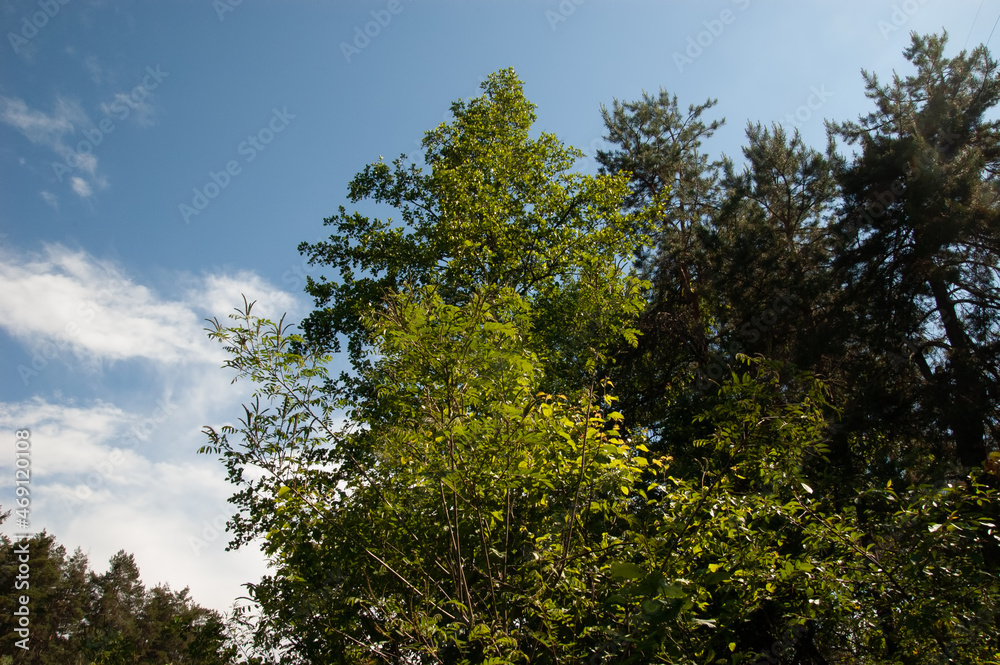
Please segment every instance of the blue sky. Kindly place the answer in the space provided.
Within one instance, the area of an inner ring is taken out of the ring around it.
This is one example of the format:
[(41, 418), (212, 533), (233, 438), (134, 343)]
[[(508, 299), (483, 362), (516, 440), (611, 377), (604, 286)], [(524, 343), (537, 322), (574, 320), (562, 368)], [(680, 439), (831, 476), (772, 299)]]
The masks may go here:
[(203, 425), (235, 421), (250, 389), (220, 368), (224, 357), (203, 332), (205, 317), (223, 317), (247, 295), (268, 314), (299, 320), (311, 307), (301, 289), (309, 269), (295, 250), (299, 242), (322, 237), (322, 220), (346, 204), (346, 183), (367, 163), (403, 153), (415, 158), (422, 132), (445, 120), (452, 100), (478, 95), (480, 81), (497, 69), (514, 66), (538, 112), (538, 130), (550, 131), (592, 155), (602, 142), (601, 106), (666, 89), (685, 106), (718, 97), (714, 116), (728, 120), (707, 148), (738, 157), (747, 120), (796, 128), (817, 148), (825, 145), (823, 119), (848, 120), (868, 111), (859, 70), (904, 72), (909, 32), (950, 31), (951, 53), (988, 41), (1000, 13), (1000, 4), (981, 0), (613, 2), (593, 0), (478, 2), (248, 0), (115, 2), (83, 0), (0, 1), (0, 370), (0, 441), (1, 506), (14, 504), (14, 430), (32, 430), (31, 530), (47, 529), (70, 549), (80, 546), (100, 571), (119, 548), (134, 553), (146, 583), (190, 586), (196, 601), (223, 611), (266, 569), (258, 551), (225, 552), (226, 499), (232, 492), (219, 462), (197, 454)]

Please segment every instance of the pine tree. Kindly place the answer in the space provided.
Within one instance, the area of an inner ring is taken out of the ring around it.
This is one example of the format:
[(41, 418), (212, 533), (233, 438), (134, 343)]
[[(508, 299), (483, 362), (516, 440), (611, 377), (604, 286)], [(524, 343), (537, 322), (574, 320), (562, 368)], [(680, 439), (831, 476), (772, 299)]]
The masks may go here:
[[(917, 71), (883, 86), (875, 75), (864, 72), (867, 94), (877, 109), (857, 121), (833, 125), (834, 133), (859, 151), (838, 173), (845, 204), (837, 228), (841, 245), (837, 265), (843, 281), (845, 306), (865, 357), (856, 358), (856, 383), (869, 385), (868, 399), (859, 406), (881, 413), (888, 425), (934, 439), (930, 452), (943, 468), (953, 458), (965, 469), (985, 463), (988, 451), (997, 447), (1000, 352), (1000, 292), (998, 266), (1000, 255), (1000, 214), (997, 177), (1000, 166), (1000, 123), (987, 117), (1000, 99), (998, 67), (984, 46), (948, 59), (944, 54), (948, 35), (914, 37), (904, 55)], [(877, 372), (863, 371), (874, 362)], [(906, 421), (919, 423), (917, 432)]]

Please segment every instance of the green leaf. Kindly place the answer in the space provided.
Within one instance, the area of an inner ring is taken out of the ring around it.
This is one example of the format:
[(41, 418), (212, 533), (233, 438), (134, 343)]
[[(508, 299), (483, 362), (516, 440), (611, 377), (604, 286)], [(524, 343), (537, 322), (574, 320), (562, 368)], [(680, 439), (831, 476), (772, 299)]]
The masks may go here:
[(644, 577), (645, 573), (643, 569), (636, 564), (629, 562), (611, 562), (610, 567), (611, 573), (613, 577), (627, 579), (635, 579)]
[(660, 592), (664, 597), (676, 599), (685, 597), (685, 593), (679, 585), (669, 584), (662, 587)]

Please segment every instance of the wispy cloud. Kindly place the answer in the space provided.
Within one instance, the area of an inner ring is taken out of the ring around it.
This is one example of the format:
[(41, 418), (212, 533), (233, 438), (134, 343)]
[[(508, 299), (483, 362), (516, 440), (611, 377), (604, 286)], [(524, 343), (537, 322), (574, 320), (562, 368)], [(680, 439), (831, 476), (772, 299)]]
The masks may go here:
[[(109, 184), (107, 178), (99, 172), (99, 161), (93, 150), (112, 129), (115, 122), (128, 120), (143, 128), (155, 125), (155, 111), (150, 102), (152, 91), (169, 73), (163, 73), (158, 67), (143, 78), (143, 82), (130, 91), (115, 93), (111, 100), (100, 105), (101, 117), (98, 125), (91, 120), (78, 101), (62, 96), (57, 97), (52, 109), (48, 111), (30, 107), (26, 101), (17, 97), (0, 96), (0, 122), (12, 127), (34, 144), (47, 148), (55, 154), (57, 160), (52, 162), (52, 173), (61, 182), (70, 173), (69, 183), (71, 190), (83, 199), (90, 199), (96, 191), (106, 188)], [(84, 60), (85, 67), (97, 83), (105, 79), (105, 75), (95, 57)]]
[[(225, 611), (242, 591), (241, 584), (257, 580), (265, 571), (265, 557), (253, 547), (234, 553), (224, 551), (229, 539), (223, 527), (232, 510), (225, 500), (233, 492), (218, 461), (195, 453), (205, 442), (201, 427), (235, 421), (250, 386), (231, 383), (231, 374), (221, 369), (222, 351), (205, 336), (204, 317), (223, 317), (242, 302), (242, 295), (259, 302), (260, 313), (273, 317), (301, 309), (296, 296), (273, 286), (252, 271), (175, 276), (173, 294), (165, 295), (135, 280), (113, 261), (98, 259), (82, 251), (52, 245), (37, 253), (0, 249), (0, 327), (28, 347), (44, 338), (72, 350), (66, 357), (71, 369), (86, 371), (88, 363), (112, 358), (117, 364), (91, 380), (105, 398), (56, 394), (0, 404), (0, 428), (32, 430), (32, 529), (46, 528), (68, 547), (82, 546), (98, 570), (119, 548), (135, 553), (146, 583), (167, 582), (176, 587), (190, 586), (194, 597), (202, 604)], [(114, 388), (118, 365), (131, 376), (140, 366), (146, 387), (139, 394)], [(0, 474), (11, 470), (13, 460), (0, 457)]]
[(90, 55), (83, 59), (83, 65), (85, 69), (90, 75), (93, 82), (98, 85), (102, 83), (105, 77), (104, 72), (99, 63), (97, 56), (93, 55)]
[(84, 253), (59, 246), (49, 246), (41, 256), (4, 255), (0, 267), (0, 325), (16, 338), (31, 345), (45, 339), (73, 352), (78, 358), (97, 362), (141, 358), (157, 362), (173, 363), (191, 359), (218, 358), (218, 352), (211, 348), (201, 333), (200, 317), (189, 303), (162, 300), (147, 288), (134, 282), (112, 263), (94, 260)]
[(0, 96), (0, 120), (18, 130), (33, 143), (44, 145), (54, 149), (63, 147), (63, 137), (74, 132), (77, 126), (90, 124), (86, 114), (77, 102), (60, 97), (56, 102), (53, 112), (49, 113), (29, 108), (25, 101), (19, 98), (11, 98)]
[(71, 180), (72, 191), (82, 198), (86, 199), (91, 197), (93, 192), (89, 183), (81, 177), (75, 176)]
[[(145, 417), (142, 411), (128, 411), (100, 400), (88, 404), (58, 403), (38, 398), (18, 403), (0, 403), (0, 426), (8, 430), (30, 428), (32, 444), (32, 530), (46, 529), (71, 549), (79, 546), (88, 554), (92, 568), (102, 569), (110, 556), (122, 548), (135, 555), (147, 584), (166, 582), (176, 589), (190, 586), (194, 597), (201, 603), (224, 612), (241, 593), (241, 585), (257, 580), (266, 570), (264, 555), (251, 546), (236, 554), (224, 551), (229, 539), (223, 527), (231, 512), (225, 500), (232, 491), (218, 462), (194, 453), (204, 442), (197, 419), (205, 414), (193, 401), (207, 397), (200, 391), (178, 394), (169, 415), (145, 441), (137, 442), (126, 433)], [(228, 381), (212, 381), (215, 396), (209, 403), (217, 410), (235, 408), (235, 391), (222, 389)], [(13, 473), (12, 459), (0, 461), (3, 472)], [(191, 382), (207, 379), (207, 375), (198, 372), (188, 377)]]
[(246, 295), (248, 300), (255, 301), (254, 313), (259, 316), (276, 320), (286, 313), (297, 314), (300, 304), (292, 294), (271, 286), (259, 276), (252, 272), (242, 271), (233, 275), (213, 274), (203, 276), (198, 284), (188, 291), (186, 298), (200, 302), (205, 309), (221, 319), (243, 304), (242, 296)]
[(138, 126), (147, 127), (155, 124), (153, 107), (143, 99), (137, 99), (131, 93), (119, 92), (114, 95), (112, 101), (102, 103), (100, 107), (103, 114), (110, 117), (131, 118)]
[(45, 203), (57, 211), (59, 207), (57, 196), (51, 192), (43, 190), (40, 194)]
[(51, 112), (30, 108), (23, 99), (0, 96), (0, 121), (14, 128), (33, 143), (50, 149), (56, 154), (57, 158), (73, 169), (78, 169), (82, 174), (73, 178), (70, 183), (73, 191), (83, 198), (91, 196), (95, 185), (100, 188), (107, 187), (107, 179), (98, 173), (98, 159), (91, 151), (76, 151), (67, 141), (71, 141), (77, 131), (93, 128), (93, 124), (78, 102), (64, 97), (58, 97)]
[(173, 364), (181, 362), (211, 362), (218, 366), (220, 351), (204, 335), (204, 318), (214, 316), (223, 318), (242, 303), (242, 296), (258, 301), (257, 311), (262, 315), (278, 317), (285, 312), (294, 313), (298, 306), (296, 297), (271, 285), (254, 273), (219, 274), (179, 277), (185, 291), (172, 299), (164, 297), (132, 279), (112, 262), (98, 260), (83, 252), (52, 244), (39, 254), (5, 252), (0, 249), (0, 327), (27, 345), (36, 345), (44, 341), (66, 350), (85, 363), (98, 365), (105, 361), (140, 359), (159, 364)]

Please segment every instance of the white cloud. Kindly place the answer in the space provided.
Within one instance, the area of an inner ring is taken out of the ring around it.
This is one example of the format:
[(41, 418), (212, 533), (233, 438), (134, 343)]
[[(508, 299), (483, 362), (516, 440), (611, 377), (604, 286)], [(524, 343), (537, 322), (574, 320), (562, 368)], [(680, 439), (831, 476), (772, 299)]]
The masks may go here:
[[(75, 134), (80, 128), (93, 128), (93, 124), (77, 101), (57, 96), (54, 110), (50, 113), (30, 108), (23, 99), (0, 96), (0, 121), (13, 127), (33, 143), (49, 148), (55, 153), (62, 164), (71, 171), (77, 169), (90, 177), (95, 183), (103, 188), (107, 183), (105, 178), (98, 174), (98, 158), (89, 151), (78, 152), (66, 142), (72, 142)], [(74, 181), (73, 186), (75, 191), (77, 186)]]
[[(137, 100), (129, 93), (121, 92), (115, 94), (113, 102), (102, 103), (100, 109), (106, 115), (112, 117), (124, 112), (128, 114), (125, 118), (130, 118), (140, 126), (147, 127), (155, 124), (153, 119), (154, 113), (154, 108), (144, 100)], [(148, 90), (145, 95), (153, 95)]]
[[(53, 245), (36, 254), (0, 249), (0, 327), (27, 345), (42, 339), (70, 350), (70, 370), (107, 359), (143, 368), (145, 390), (116, 388), (117, 365), (90, 380), (103, 400), (89, 394), (57, 394), (0, 405), (0, 427), (6, 431), (29, 428), (32, 442), (32, 530), (47, 529), (70, 550), (80, 546), (89, 557), (91, 567), (99, 571), (120, 548), (134, 554), (146, 585), (167, 582), (176, 590), (189, 585), (195, 601), (221, 611), (228, 610), (247, 582), (257, 581), (266, 571), (264, 555), (252, 546), (235, 553), (224, 551), (231, 536), (223, 529), (234, 508), (225, 501), (234, 491), (217, 459), (195, 453), (206, 442), (202, 427), (236, 421), (252, 387), (246, 383), (231, 384), (232, 374), (220, 368), (223, 357), (219, 346), (206, 338), (203, 317), (224, 315), (242, 302), (241, 293), (259, 301), (260, 313), (275, 317), (300, 308), (294, 296), (273, 286), (253, 272), (178, 276), (179, 290), (169, 298), (139, 283), (112, 262), (96, 259), (84, 252)], [(0, 474), (12, 473), (13, 459), (0, 456)], [(10, 520), (2, 527), (7, 534), (16, 530)]]
[(242, 309), (244, 295), (251, 302), (255, 302), (253, 314), (276, 321), (284, 314), (294, 315), (298, 312), (299, 304), (292, 294), (269, 285), (258, 275), (245, 271), (233, 275), (209, 275), (204, 277), (202, 283), (188, 293), (189, 298), (196, 297), (202, 302), (209, 315), (216, 317), (221, 321), (237, 308)]
[(58, 211), (58, 199), (56, 195), (51, 192), (47, 191), (42, 191), (40, 194), (45, 203), (54, 209)]
[(98, 59), (95, 55), (91, 55), (84, 58), (83, 65), (85, 69), (90, 75), (93, 82), (98, 85), (102, 83), (104, 78), (104, 73), (99, 63)]
[(92, 194), (92, 190), (88, 182), (82, 178), (74, 175), (71, 180), (71, 186), (74, 192), (75, 193), (82, 198), (89, 198)]
[[(10, 431), (27, 427), (31, 432), (31, 531), (47, 530), (70, 550), (80, 547), (89, 555), (91, 567), (100, 571), (111, 556), (122, 548), (135, 555), (146, 585), (165, 582), (177, 590), (190, 585), (195, 601), (223, 612), (242, 594), (241, 585), (259, 579), (266, 569), (264, 556), (252, 546), (236, 554), (224, 552), (229, 539), (224, 526), (232, 511), (226, 500), (234, 488), (226, 483), (223, 470), (216, 460), (194, 454), (203, 437), (197, 433), (186, 402), (176, 402), (168, 413), (161, 409), (147, 441), (137, 445), (122, 433), (151, 417), (128, 412), (102, 401), (87, 405), (53, 403), (38, 398), (14, 404), (0, 403), (0, 425)], [(215, 399), (215, 407), (237, 408), (236, 391), (231, 391), (226, 400)], [(7, 474), (13, 474), (13, 460), (1, 459), (0, 468)], [(8, 533), (15, 531), (15, 524), (10, 521), (3, 526)], [(174, 459), (154, 460), (165, 453)]]
[[(99, 441), (109, 438), (117, 427), (125, 422), (126, 414), (113, 405), (98, 401), (86, 408), (82, 408), (73, 404), (52, 404), (36, 399), (20, 405), (0, 404), (0, 419), (15, 427), (21, 427), (30, 422), (34, 439), (46, 441), (47, 445), (40, 452), (37, 448), (33, 460), (36, 472), (43, 471), (46, 475), (76, 472), (87, 467), (87, 461), (99, 455), (101, 449)], [(58, 442), (54, 447), (50, 442)]]
[(204, 336), (201, 318), (190, 303), (162, 300), (147, 288), (133, 281), (112, 264), (95, 260), (80, 251), (72, 251), (60, 246), (48, 246), (43, 255), (33, 257), (26, 253), (4, 255), (0, 268), (0, 326), (25, 343), (36, 345), (41, 341), (56, 345), (61, 350), (69, 350), (79, 358), (95, 363), (107, 360), (143, 359), (159, 363), (219, 360), (219, 353)]
[(16, 129), (32, 142), (54, 148), (62, 144), (62, 139), (64, 135), (74, 132), (77, 125), (90, 123), (82, 109), (78, 103), (61, 97), (57, 99), (55, 111), (50, 115), (41, 111), (30, 109), (22, 99), (0, 96), (0, 120)]
[(98, 159), (92, 154), (79, 153), (68, 148), (60, 153), (63, 160), (68, 167), (77, 168), (95, 178), (102, 188), (107, 185), (105, 178), (97, 175)]
[[(49, 148), (58, 157), (52, 166), (52, 173), (61, 183), (67, 174), (80, 173), (70, 178), (70, 186), (75, 193), (85, 199), (92, 197), (94, 189), (105, 189), (108, 185), (107, 178), (99, 172), (97, 156), (93, 153), (94, 145), (85, 130), (91, 135), (103, 136), (104, 132), (93, 123), (78, 101), (58, 95), (51, 113), (32, 108), (21, 98), (0, 95), (0, 121), (14, 128), (34, 144)], [(154, 93), (150, 89), (141, 85), (128, 92), (115, 93), (111, 102), (101, 103), (100, 108), (105, 120), (111, 120), (113, 124), (127, 118), (139, 126), (148, 127), (154, 124), (155, 111), (149, 100)], [(96, 57), (90, 56), (84, 60), (84, 67), (98, 85), (107, 78)], [(93, 139), (100, 143), (103, 139)]]
[(242, 304), (242, 296), (257, 302), (254, 313), (276, 320), (287, 312), (293, 321), (301, 306), (295, 296), (271, 285), (252, 272), (177, 277), (183, 291), (168, 299), (134, 280), (111, 262), (97, 260), (83, 252), (52, 244), (39, 254), (0, 250), (0, 328), (46, 358), (77, 359), (84, 367), (97, 368), (109, 362), (139, 360), (158, 365), (209, 363), (218, 368), (224, 357), (219, 345), (206, 338), (205, 318), (216, 317), (224, 323), (227, 315)]

